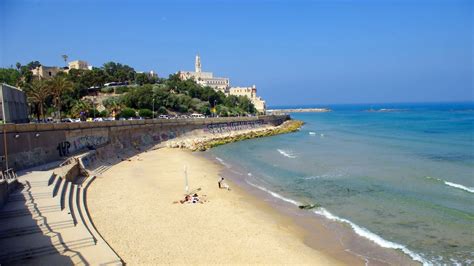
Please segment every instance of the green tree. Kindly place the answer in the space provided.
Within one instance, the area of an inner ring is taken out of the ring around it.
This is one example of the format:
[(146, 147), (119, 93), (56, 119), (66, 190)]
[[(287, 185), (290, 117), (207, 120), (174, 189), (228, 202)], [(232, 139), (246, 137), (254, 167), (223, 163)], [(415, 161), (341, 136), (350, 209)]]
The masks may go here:
[(167, 109), (163, 106), (160, 106), (158, 109), (158, 113), (161, 114), (167, 114), (168, 113)]
[(70, 111), (70, 115), (75, 118), (79, 118), (82, 112), (83, 114), (87, 113), (91, 108), (92, 110), (92, 102), (89, 100), (77, 100), (72, 106), (71, 110)]
[(52, 79), (48, 81), (48, 85), (52, 94), (54, 103), (57, 109), (58, 114), (58, 118), (61, 119), (61, 97), (67, 92), (72, 90), (74, 84), (62, 76), (57, 76)]
[(38, 113), (38, 118), (40, 119), (44, 119), (44, 107), (46, 103), (47, 98), (51, 95), (51, 93), (47, 85), (44, 81), (39, 80), (35, 80), (25, 88), (25, 93), (27, 94), (28, 100), (31, 103), (35, 104), (38, 108), (39, 112)]
[(134, 109), (130, 108), (124, 108), (120, 113), (120, 117), (126, 118), (127, 119), (133, 117), (137, 116), (136, 115), (136, 111)]
[(11, 68), (0, 68), (0, 83), (4, 83), (8, 84), (12, 86), (17, 86), (20, 80), (21, 76), (20, 72), (18, 70)]
[(152, 110), (148, 109), (140, 109), (139, 112), (138, 111), (140, 117), (147, 118), (152, 118), (153, 114)]
[(149, 78), (147, 74), (143, 73), (137, 73), (135, 76), (135, 83), (139, 85), (142, 85), (151, 83)]

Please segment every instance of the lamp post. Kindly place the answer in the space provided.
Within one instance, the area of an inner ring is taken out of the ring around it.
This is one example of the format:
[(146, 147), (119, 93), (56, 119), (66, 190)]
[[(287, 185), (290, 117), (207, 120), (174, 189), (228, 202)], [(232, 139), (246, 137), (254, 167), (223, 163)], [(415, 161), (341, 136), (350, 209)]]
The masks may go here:
[(95, 112), (95, 105), (96, 99), (97, 98), (93, 97), (93, 113), (94, 121), (96, 117)]
[(216, 100), (214, 100), (214, 106), (213, 110), (214, 108), (213, 116), (216, 117), (216, 110), (217, 112), (216, 107)]
[(155, 113), (155, 107), (154, 109), (155, 105), (155, 99), (153, 96), (152, 103), (153, 103), (152, 106), (152, 119), (154, 119)]

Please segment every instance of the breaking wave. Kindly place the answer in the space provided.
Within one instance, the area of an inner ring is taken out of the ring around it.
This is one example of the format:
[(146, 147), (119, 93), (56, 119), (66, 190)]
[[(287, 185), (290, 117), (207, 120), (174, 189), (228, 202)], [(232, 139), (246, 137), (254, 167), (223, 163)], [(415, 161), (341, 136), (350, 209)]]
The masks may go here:
[[(386, 240), (376, 234), (372, 233), (367, 229), (363, 227), (357, 225), (349, 220), (336, 216), (331, 213), (324, 208), (321, 207), (313, 211), (316, 214), (324, 217), (330, 220), (345, 223), (350, 225), (352, 229), (356, 234), (369, 240), (373, 242), (382, 247), (387, 248), (396, 249), (400, 250), (409, 256), (414, 260), (420, 262), (424, 265), (431, 265), (431, 263), (427, 261), (420, 255), (410, 250), (403, 245)], [(274, 197), (297, 206), (303, 205), (300, 202), (287, 198), (264, 187), (255, 184), (246, 180), (247, 183), (252, 186), (269, 194)]]
[(223, 165), (228, 168), (232, 167), (228, 164), (222, 159), (218, 157), (215, 157), (217, 161), (218, 161)]
[(443, 183), (448, 186), (459, 189), (466, 191), (470, 193), (474, 193), (474, 187), (469, 187), (459, 184), (447, 181), (439, 178), (431, 177), (427, 176), (426, 178), (428, 179), (432, 179)]
[(296, 157), (292, 152), (279, 149), (276, 150), (280, 153), (280, 154), (284, 156), (292, 159), (296, 158)]

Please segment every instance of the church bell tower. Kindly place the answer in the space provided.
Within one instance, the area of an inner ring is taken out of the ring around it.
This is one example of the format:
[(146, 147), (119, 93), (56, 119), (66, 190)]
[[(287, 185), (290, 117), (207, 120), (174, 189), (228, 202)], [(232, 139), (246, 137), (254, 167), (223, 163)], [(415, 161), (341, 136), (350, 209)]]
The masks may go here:
[(195, 72), (200, 73), (201, 71), (201, 65), (200, 56), (198, 55), (196, 55), (195, 64)]

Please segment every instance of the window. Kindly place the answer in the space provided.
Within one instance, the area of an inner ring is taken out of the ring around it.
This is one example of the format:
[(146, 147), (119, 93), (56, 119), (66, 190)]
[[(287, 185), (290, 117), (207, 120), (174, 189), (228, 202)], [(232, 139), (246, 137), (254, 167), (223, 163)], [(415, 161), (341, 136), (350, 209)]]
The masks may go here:
[(52, 71), (48, 72), (49, 76), (52, 76), (52, 72), (50, 72)]

